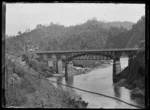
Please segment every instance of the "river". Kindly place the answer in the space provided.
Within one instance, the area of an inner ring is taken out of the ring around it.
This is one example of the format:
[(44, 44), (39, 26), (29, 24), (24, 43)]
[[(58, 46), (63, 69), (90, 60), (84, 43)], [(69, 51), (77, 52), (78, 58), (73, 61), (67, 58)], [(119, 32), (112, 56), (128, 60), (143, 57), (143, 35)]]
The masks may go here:
[[(66, 84), (71, 86), (86, 90), (94, 92), (99, 93), (117, 98), (127, 102), (134, 105), (142, 106), (139, 101), (141, 101), (138, 99), (137, 101), (137, 98), (132, 96), (132, 91), (127, 89), (124, 87), (117, 87), (113, 85), (112, 80), (112, 61), (110, 64), (106, 64), (99, 68), (95, 69), (90, 72), (86, 74), (76, 75), (78, 76), (69, 77), (67, 83), (64, 77), (54, 78), (49, 78), (49, 80), (56, 81), (60, 83)], [(88, 108), (122, 108), (137, 109), (137, 108), (119, 101), (106, 97), (90, 93), (89, 93), (74, 89), (65, 87), (64, 86), (61, 88), (64, 88), (71, 91), (72, 93), (76, 93), (80, 95), (82, 98), (84, 100), (89, 103), (87, 107)], [(122, 58), (120, 59), (121, 63), (121, 67), (122, 69), (126, 67), (128, 64), (128, 58)], [(62, 86), (54, 84), (55, 86), (60, 87)]]

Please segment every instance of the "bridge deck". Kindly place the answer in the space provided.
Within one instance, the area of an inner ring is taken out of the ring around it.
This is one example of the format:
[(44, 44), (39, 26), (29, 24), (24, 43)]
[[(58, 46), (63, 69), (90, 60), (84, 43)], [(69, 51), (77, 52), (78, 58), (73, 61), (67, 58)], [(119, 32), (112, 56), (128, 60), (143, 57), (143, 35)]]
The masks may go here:
[(132, 51), (136, 51), (140, 49), (141, 48), (121, 48), (117, 49), (101, 49), (87, 50), (74, 50), (60, 51), (35, 51), (35, 53), (40, 54), (55, 54), (53, 53), (58, 54), (72, 53), (84, 53), (97, 52), (123, 52)]

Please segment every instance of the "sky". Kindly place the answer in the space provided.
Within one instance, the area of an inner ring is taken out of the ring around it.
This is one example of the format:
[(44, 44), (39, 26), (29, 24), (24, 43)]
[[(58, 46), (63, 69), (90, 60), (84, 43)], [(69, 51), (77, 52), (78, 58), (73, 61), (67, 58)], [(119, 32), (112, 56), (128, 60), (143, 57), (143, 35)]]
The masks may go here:
[(69, 26), (79, 24), (85, 23), (88, 19), (95, 18), (100, 21), (104, 21), (108, 22), (115, 21), (129, 21), (135, 23), (141, 18), (141, 16), (145, 15), (145, 4), (124, 4), (104, 3), (7, 3), (6, 6), (6, 35), (17, 35), (18, 31), (24, 32), (27, 29), (33, 29), (35, 28), (37, 24), (41, 24), (46, 25), (50, 24), (51, 22), (60, 24), (65, 26)]

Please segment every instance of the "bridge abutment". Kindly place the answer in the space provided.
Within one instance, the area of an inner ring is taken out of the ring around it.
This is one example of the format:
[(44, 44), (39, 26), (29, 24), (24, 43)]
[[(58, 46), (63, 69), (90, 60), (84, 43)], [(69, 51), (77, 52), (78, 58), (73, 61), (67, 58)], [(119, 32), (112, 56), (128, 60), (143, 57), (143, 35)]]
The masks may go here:
[(117, 80), (117, 76), (121, 71), (121, 69), (120, 58), (116, 58), (114, 59), (113, 60), (113, 82), (114, 84)]

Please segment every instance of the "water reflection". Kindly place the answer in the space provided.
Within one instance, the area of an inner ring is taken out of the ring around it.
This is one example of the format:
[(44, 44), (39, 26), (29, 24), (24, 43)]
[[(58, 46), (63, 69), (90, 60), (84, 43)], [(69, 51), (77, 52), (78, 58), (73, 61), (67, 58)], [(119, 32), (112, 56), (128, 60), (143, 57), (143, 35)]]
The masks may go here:
[(67, 85), (72, 86), (73, 86), (74, 78), (74, 76), (69, 76), (67, 81), (66, 82)]
[(55, 80), (57, 80), (57, 87), (61, 89), (63, 89), (63, 88), (70, 92), (71, 93), (75, 93), (74, 89), (69, 87), (65, 87), (62, 85), (60, 84), (65, 84), (69, 86), (73, 86), (74, 81), (74, 77), (73, 76), (69, 76), (67, 80), (63, 80), (65, 79), (63, 77), (59, 77)]
[(114, 86), (114, 93), (115, 97), (119, 98), (120, 99), (121, 94), (120, 87)]
[[(66, 82), (67, 85), (69, 86), (73, 86), (74, 78), (73, 76), (69, 76), (67, 81)], [(70, 92), (72, 94), (76, 93), (75, 92), (73, 88), (68, 87), (68, 88), (65, 89)]]

